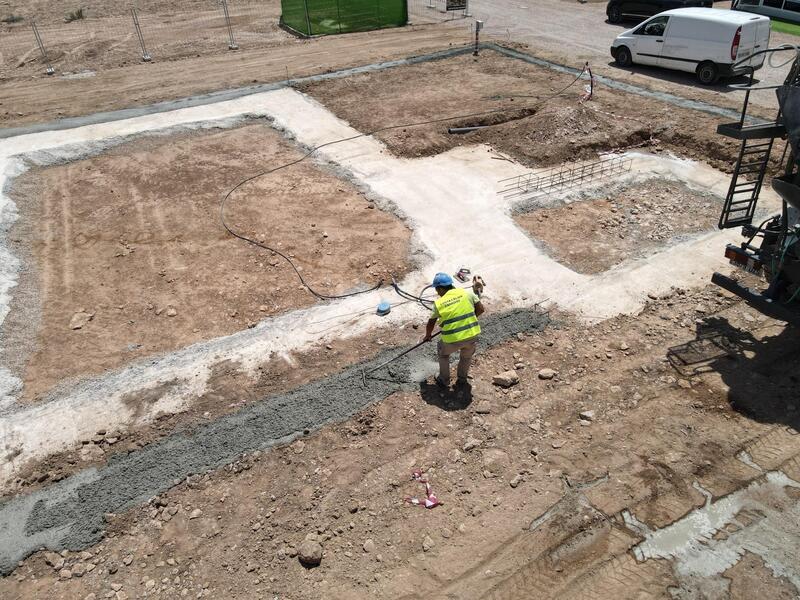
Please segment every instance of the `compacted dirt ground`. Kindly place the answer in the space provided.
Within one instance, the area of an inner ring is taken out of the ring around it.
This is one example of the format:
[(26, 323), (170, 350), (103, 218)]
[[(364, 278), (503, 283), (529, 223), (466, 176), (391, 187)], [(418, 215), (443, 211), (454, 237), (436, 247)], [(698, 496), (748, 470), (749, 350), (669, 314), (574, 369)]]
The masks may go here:
[[(460, 115), (465, 116), (433, 124), (393, 129), (376, 134), (395, 154), (411, 157), (436, 154), (458, 145), (485, 143), (525, 164), (538, 166), (559, 164), (596, 157), (598, 153), (635, 147), (657, 150), (664, 149), (686, 158), (697, 158), (723, 170), (731, 170), (738, 146), (734, 142), (714, 133), (720, 118), (658, 102), (651, 99), (598, 86), (591, 101), (581, 102), (588, 79), (576, 82), (574, 76), (533, 65), (489, 51), (483, 51), (479, 57), (466, 56), (304, 85), (302, 89), (361, 131), (373, 131), (391, 125), (422, 122)], [(448, 127), (495, 125), (463, 135), (448, 135)]]
[[(423, 384), (417, 393), (397, 394), (350, 420), (273, 451), (248, 455), (225, 469), (193, 477), (143, 507), (108, 517), (109, 535), (101, 544), (82, 552), (38, 553), (0, 583), (0, 595), (9, 598), (254, 598), (537, 598), (661, 598), (730, 597), (791, 598), (797, 592), (786, 578), (776, 576), (753, 551), (717, 578), (725, 593), (715, 596), (698, 595), (707, 584), (672, 571), (670, 560), (636, 561), (632, 548), (643, 538), (623, 518), (625, 509), (655, 531), (707, 502), (700, 490), (718, 499), (761, 477), (759, 471), (735, 458), (743, 449), (764, 469), (779, 468), (800, 479), (800, 437), (791, 433), (798, 424), (797, 376), (791, 370), (800, 350), (796, 332), (780, 327), (710, 286), (695, 292), (678, 290), (652, 301), (638, 317), (622, 317), (584, 328), (557, 314), (547, 330), (511, 341), (478, 358), (470, 392), (460, 395)], [(442, 505), (430, 510), (407, 504), (405, 497), (421, 497), (424, 487), (410, 477), (414, 469), (423, 469)], [(320, 542), (324, 554), (319, 568), (305, 569), (296, 557), (303, 541)], [(521, 382), (507, 390), (489, 384), (494, 374), (515, 368)], [(745, 510), (735, 518), (745, 532), (764, 518)], [(713, 340), (701, 356), (687, 353), (684, 343)]]
[[(59, 75), (93, 76), (97, 71), (142, 63), (142, 52), (130, 9), (135, 3), (138, 18), (147, 51), (153, 60), (170, 61), (229, 52), (229, 35), (221, 3), (203, 0), (182, 0), (170, 3), (157, 0), (132, 3), (103, 1), (74, 6), (63, 2), (20, 2), (0, 7), (0, 33), (4, 37), (0, 49), (0, 81), (45, 74), (46, 64), (36, 43), (31, 25), (35, 22), (45, 46), (49, 63)], [(279, 27), (280, 1), (252, 2), (245, 0), (241, 2), (231, 1), (228, 7), (235, 42), (249, 50), (290, 44), (296, 38)], [(74, 19), (77, 9), (82, 9), (81, 18)]]
[[(112, 369), (141, 357), (167, 351), (246, 328), (267, 316), (313, 304), (317, 300), (300, 285), (290, 265), (276, 254), (234, 238), (222, 228), (219, 212), (222, 195), (244, 178), (302, 155), (265, 123), (254, 123), (232, 129), (182, 133), (174, 136), (147, 136), (95, 156), (56, 166), (34, 169), (16, 181), (13, 195), (22, 215), (11, 234), (29, 254), (14, 306), (3, 327), (6, 355), (23, 376), (26, 397), (32, 400), (67, 379)], [(226, 216), (232, 228), (293, 258), (310, 285), (323, 294), (336, 294), (404, 274), (408, 270), (410, 230), (396, 217), (380, 210), (359, 191), (328, 168), (310, 160), (273, 175), (257, 179), (236, 191), (226, 205)]]
[[(577, 598), (789, 598), (797, 596), (800, 532), (796, 532), (800, 451), (797, 361), (800, 353), (797, 331), (765, 318), (712, 285), (653, 296), (640, 313), (589, 325), (554, 311), (544, 332), (518, 336), (478, 356), (469, 389), (445, 392), (425, 382), (411, 392), (394, 394), (350, 419), (273, 450), (248, 454), (224, 468), (194, 475), (142, 506), (106, 516), (107, 537), (90, 548), (35, 553), (0, 582), (1, 598), (275, 598), (286, 599), (433, 598), (484, 599)], [(185, 135), (167, 144), (151, 137), (87, 160), (35, 172), (17, 192), (41, 192), (42, 206), (20, 207), (29, 220), (43, 214), (51, 197), (49, 229), (31, 246), (31, 259), (63, 260), (63, 252), (46, 252), (52, 239), (85, 263), (72, 282), (88, 280), (88, 294), (101, 273), (109, 288), (134, 297), (118, 309), (113, 298), (59, 300), (58, 311), (42, 307), (42, 322), (58, 324), (59, 345), (105, 321), (127, 345), (130, 330), (152, 345), (155, 327), (175, 344), (190, 342), (201, 317), (224, 333), (259, 317), (256, 308), (298, 286), (262, 253), (220, 238), (213, 254), (203, 245), (221, 234), (212, 213), (225, 179), (210, 192), (202, 179), (221, 162), (246, 174), (266, 160), (295, 152), (277, 143), (266, 148), (262, 138), (276, 135), (257, 123), (232, 131)], [(465, 117), (459, 124), (503, 123), (464, 137), (449, 137), (440, 124), (380, 134), (392, 151), (405, 157), (439, 153), (457, 144), (483, 142), (528, 164), (553, 164), (639, 143), (729, 168), (732, 147), (712, 135), (715, 119), (626, 95), (599, 92), (591, 103), (578, 104), (579, 85), (548, 104), (520, 111), (569, 84), (570, 78), (486, 53), (476, 62), (467, 57), (310, 86), (306, 90), (359, 129), (514, 106), (505, 116)], [(256, 234), (279, 230), (289, 251), (326, 262), (326, 245), (346, 239), (372, 258), (371, 230), (380, 224), (396, 232), (385, 255), (407, 256), (408, 233), (397, 220), (372, 208), (355, 190), (321, 168), (307, 164), (295, 190), (261, 182), (236, 202), (242, 224)], [(596, 216), (597, 228), (588, 239), (601, 244), (637, 239), (637, 248), (695, 230), (689, 216), (672, 214), (679, 201), (692, 203), (696, 222), (713, 227), (717, 206), (673, 183), (655, 190), (643, 184), (541, 218), (564, 220), (577, 231)], [(363, 340), (313, 351), (297, 369), (269, 364), (257, 382), (243, 377), (233, 365), (222, 366), (201, 406), (207, 418), (314, 377), (323, 377), (373, 352), (384, 340)], [(705, 522), (692, 517), (749, 487), (753, 489), (720, 527), (698, 530), (686, 526), (672, 538), (679, 550), (654, 556), (641, 549), (653, 534), (673, 523)], [(107, 453), (133, 451), (184, 422), (165, 419), (148, 431), (100, 432), (88, 443)], [(273, 220), (262, 208), (282, 193), (316, 198), (317, 189), (331, 205)], [(331, 255), (331, 281), (355, 286), (403, 264), (347, 264)], [(87, 204), (77, 220), (55, 198), (87, 197), (106, 207), (120, 172), (132, 183), (126, 201), (112, 204), (107, 215)], [(587, 245), (571, 257), (543, 234), (552, 251), (578, 270), (607, 268)], [(91, 245), (73, 243), (88, 218), (114, 232)], [(423, 472), (441, 504), (429, 510), (406, 501), (423, 497), (424, 485), (411, 477), (416, 468)], [(45, 465), (59, 478), (81, 468), (74, 455), (69, 466)], [(207, 274), (197, 282), (182, 273), (191, 258)], [(519, 380), (508, 387), (491, 384), (496, 375), (512, 370)], [(94, 317), (76, 331), (68, 324), (80, 308)], [(391, 339), (405, 344), (420, 336), (410, 325)], [(768, 489), (769, 474), (778, 472), (791, 479)], [(74, 289), (55, 276), (50, 284), (67, 295)], [(298, 559), (316, 554), (320, 565), (310, 569)], [(184, 199), (168, 211), (163, 197)], [(132, 235), (154, 230), (147, 244)], [(30, 479), (46, 486), (49, 472)], [(288, 295), (301, 306), (307, 295)], [(126, 260), (136, 268), (117, 273)], [(181, 231), (180, 240), (163, 232)]]
[(609, 183), (608, 191), (601, 188), (596, 196), (552, 208), (545, 208), (515, 215), (517, 223), (535, 239), (542, 244), (555, 259), (579, 272), (589, 274), (600, 273), (634, 256), (644, 256), (672, 240), (678, 243), (680, 236), (708, 230), (717, 218), (722, 206), (722, 200), (713, 195), (697, 193), (676, 182), (659, 179), (617, 188)]
[(12, 76), (0, 81), (2, 92), (0, 99), (0, 126), (6, 127), (45, 122), (74, 116), (147, 105), (161, 101), (178, 99), (193, 95), (318, 74), (331, 70), (373, 63), (378, 61), (402, 58), (467, 43), (467, 31), (461, 26), (449, 25), (445, 27), (421, 27), (384, 30), (339, 36), (327, 36), (313, 41), (296, 39), (277, 46), (249, 49), (245, 46), (234, 52), (221, 49), (209, 55), (192, 55), (173, 61), (157, 58), (147, 64), (136, 60), (125, 66), (98, 71), (92, 76), (47, 76), (43, 73)]

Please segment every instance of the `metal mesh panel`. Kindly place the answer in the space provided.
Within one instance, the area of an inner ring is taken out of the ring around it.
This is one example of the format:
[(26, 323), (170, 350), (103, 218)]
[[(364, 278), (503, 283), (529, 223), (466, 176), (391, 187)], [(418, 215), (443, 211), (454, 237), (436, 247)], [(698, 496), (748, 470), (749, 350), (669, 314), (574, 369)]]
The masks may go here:
[(131, 11), (136, 10), (142, 37), (153, 60), (166, 59), (170, 60), (224, 52), (230, 49), (262, 47), (287, 42), (289, 36), (278, 28), (279, 10), (277, 5), (257, 0), (135, 0), (101, 5), (84, 4), (80, 16), (68, 16), (77, 10), (72, 2), (51, 3), (15, 10), (0, 8), (0, 24), (0, 74), (18, 75), (22, 72), (44, 72), (46, 65), (34, 33), (34, 22), (46, 52), (47, 58), (57, 73), (66, 74), (117, 67), (142, 61), (142, 49)]
[(282, 0), (282, 13), (281, 20), (284, 25), (304, 35), (321, 35), (372, 30), (405, 25), (408, 19), (407, 0)]
[(408, 4), (409, 20), (410, 24), (418, 24), (435, 23), (463, 19), (471, 14), (469, 10), (470, 3), (467, 1), (467, 8), (460, 10), (447, 10), (448, 6), (447, 0), (409, 0)]

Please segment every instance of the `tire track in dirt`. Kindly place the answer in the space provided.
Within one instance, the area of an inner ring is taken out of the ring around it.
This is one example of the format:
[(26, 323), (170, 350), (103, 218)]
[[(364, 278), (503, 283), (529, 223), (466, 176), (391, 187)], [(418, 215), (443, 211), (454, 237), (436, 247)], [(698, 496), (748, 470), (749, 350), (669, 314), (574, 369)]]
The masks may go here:
[(152, 238), (152, 232), (145, 216), (142, 204), (140, 191), (137, 185), (132, 181), (128, 191), (132, 198), (132, 204), (136, 212), (137, 220), (140, 227), (140, 235), (143, 238), (136, 240), (140, 246), (144, 246), (149, 266), (152, 272), (157, 272), (156, 265), (156, 246), (147, 242)]
[(750, 456), (756, 464), (766, 471), (776, 469), (785, 461), (800, 453), (800, 434), (789, 427), (776, 427), (776, 428), (747, 445), (744, 449)]
[(72, 249), (72, 238), (73, 234), (72, 229), (71, 201), (64, 192), (63, 188), (59, 190), (60, 202), (60, 215), (62, 223), (63, 235), (62, 243), (63, 247), (61, 266), (61, 283), (65, 296), (72, 288), (74, 279), (71, 265), (74, 264)]

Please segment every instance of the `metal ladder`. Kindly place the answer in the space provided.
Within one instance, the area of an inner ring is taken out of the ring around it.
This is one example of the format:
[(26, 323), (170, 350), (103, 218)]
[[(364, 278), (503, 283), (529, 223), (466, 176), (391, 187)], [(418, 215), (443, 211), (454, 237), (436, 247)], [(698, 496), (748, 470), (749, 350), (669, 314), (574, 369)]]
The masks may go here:
[[(746, 91), (740, 118), (738, 122), (718, 125), (717, 133), (736, 139), (741, 140), (741, 146), (718, 225), (720, 229), (751, 225), (754, 215), (775, 139), (784, 137), (786, 133), (780, 109), (773, 122), (753, 125), (746, 125), (750, 91), (776, 89), (778, 85), (754, 86), (754, 70), (750, 68), (749, 81), (746, 85), (732, 85), (728, 87), (743, 89)], [(800, 63), (796, 59), (783, 85), (800, 86)], [(757, 52), (752, 56), (776, 51), (791, 50), (789, 47)]]
[(753, 218), (774, 142), (773, 136), (767, 139), (757, 137), (743, 139), (740, 150), (719, 222), (719, 229), (731, 228), (750, 224)]

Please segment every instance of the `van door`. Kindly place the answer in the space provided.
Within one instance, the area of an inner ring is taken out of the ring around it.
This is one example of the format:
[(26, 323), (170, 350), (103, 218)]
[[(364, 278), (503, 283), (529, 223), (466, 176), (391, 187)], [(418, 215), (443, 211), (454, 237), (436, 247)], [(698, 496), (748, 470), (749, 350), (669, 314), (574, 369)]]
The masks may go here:
[[(763, 17), (757, 17), (757, 20), (753, 21), (755, 28), (755, 36), (754, 45), (751, 54), (757, 52), (765, 50), (769, 47), (770, 34), (771, 30), (769, 18)], [(766, 54), (760, 54), (746, 63), (755, 68), (759, 68), (763, 65)], [(739, 58), (746, 57), (740, 51)]]
[[(752, 55), (755, 50), (757, 29), (757, 21), (760, 17), (753, 17), (752, 19), (742, 24), (740, 28), (740, 37), (737, 51), (735, 57), (731, 56), (731, 63), (737, 62), (743, 60)], [(749, 64), (749, 62), (742, 64)], [(730, 42), (733, 44), (733, 40)]]
[(668, 68), (685, 71), (692, 72), (696, 69), (698, 62), (698, 46), (704, 44), (703, 40), (707, 37), (707, 30), (706, 23), (690, 16), (676, 15), (671, 18), (668, 32), (665, 33), (659, 65)]
[(646, 65), (657, 65), (663, 48), (664, 38), (669, 22), (670, 17), (665, 15), (654, 17), (645, 22), (632, 32), (632, 37), (634, 41), (631, 50), (634, 62)]

